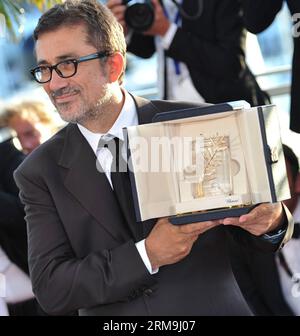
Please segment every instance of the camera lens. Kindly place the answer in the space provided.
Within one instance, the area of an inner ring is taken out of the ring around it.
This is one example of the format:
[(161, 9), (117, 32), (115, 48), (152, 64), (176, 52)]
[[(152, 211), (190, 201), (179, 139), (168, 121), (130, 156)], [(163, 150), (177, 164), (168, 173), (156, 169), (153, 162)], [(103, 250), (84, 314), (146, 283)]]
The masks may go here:
[(154, 13), (153, 8), (151, 3), (146, 1), (143, 3), (134, 3), (128, 2), (125, 14), (125, 19), (128, 26), (137, 31), (143, 32), (149, 29), (153, 23), (154, 17)]

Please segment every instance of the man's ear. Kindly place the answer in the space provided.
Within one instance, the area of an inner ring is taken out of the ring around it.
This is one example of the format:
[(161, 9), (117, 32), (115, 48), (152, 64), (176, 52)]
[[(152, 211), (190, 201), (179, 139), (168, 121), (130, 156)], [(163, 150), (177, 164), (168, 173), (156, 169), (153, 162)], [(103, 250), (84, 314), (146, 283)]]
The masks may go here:
[(125, 61), (123, 55), (119, 52), (115, 52), (113, 55), (108, 58), (108, 66), (109, 64), (108, 71), (108, 77), (110, 82), (118, 82), (119, 79), (123, 72), (125, 67), (124, 63)]

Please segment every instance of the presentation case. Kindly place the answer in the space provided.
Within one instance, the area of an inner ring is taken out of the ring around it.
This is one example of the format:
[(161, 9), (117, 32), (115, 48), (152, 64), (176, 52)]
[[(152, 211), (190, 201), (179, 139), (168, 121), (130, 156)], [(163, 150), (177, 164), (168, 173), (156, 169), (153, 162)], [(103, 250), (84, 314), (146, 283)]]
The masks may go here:
[(155, 114), (153, 123), (129, 127), (124, 130), (128, 140), (130, 176), (137, 221), (168, 216), (173, 224), (180, 224), (240, 216), (248, 212), (255, 206), (263, 202), (277, 202), (290, 197), (276, 108), (274, 105), (254, 107), (243, 101), (236, 102)]

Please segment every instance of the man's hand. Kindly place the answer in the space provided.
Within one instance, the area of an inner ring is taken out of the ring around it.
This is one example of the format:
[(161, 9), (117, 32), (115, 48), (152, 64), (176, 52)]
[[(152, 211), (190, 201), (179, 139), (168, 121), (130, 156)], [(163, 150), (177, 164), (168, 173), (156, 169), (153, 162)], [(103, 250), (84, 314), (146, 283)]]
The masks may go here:
[(153, 24), (150, 28), (150, 29), (145, 32), (144, 31), (144, 35), (149, 35), (154, 36), (158, 35), (160, 36), (164, 36), (168, 30), (170, 26), (170, 22), (169, 21), (165, 15), (162, 7), (158, 0), (152, 0), (152, 2), (154, 9), (154, 20)]
[(125, 21), (125, 15), (126, 5), (123, 5), (123, 4), (122, 0), (108, 0), (106, 4), (106, 5), (112, 12), (118, 21), (122, 26), (124, 31), (124, 33), (126, 36), (128, 32), (128, 28), (127, 25)]
[(195, 223), (183, 225), (174, 225), (169, 222), (167, 218), (159, 219), (149, 235), (146, 239), (145, 243), (147, 254), (151, 263), (153, 271), (161, 266), (178, 262), (189, 254), (194, 243), (197, 239), (199, 235), (212, 228), (222, 223), (220, 220)]
[(272, 204), (268, 203), (264, 203), (259, 205), (252, 210), (247, 214), (240, 217), (234, 218), (226, 218), (222, 221), (224, 225), (231, 225), (238, 226), (256, 236), (259, 236), (266, 233), (274, 230), (281, 224), (283, 217), (283, 211), (281, 203), (276, 203)]

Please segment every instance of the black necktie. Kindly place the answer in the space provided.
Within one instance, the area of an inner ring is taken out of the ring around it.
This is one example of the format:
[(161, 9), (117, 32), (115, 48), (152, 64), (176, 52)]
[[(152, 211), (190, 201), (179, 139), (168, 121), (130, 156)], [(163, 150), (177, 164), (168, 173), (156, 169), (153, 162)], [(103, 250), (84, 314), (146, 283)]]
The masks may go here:
[(142, 239), (142, 224), (136, 222), (132, 192), (128, 170), (127, 162), (122, 155), (122, 148), (124, 144), (123, 141), (118, 138), (113, 138), (107, 141), (100, 140), (100, 145), (106, 148), (112, 153), (113, 159), (111, 169), (111, 179), (114, 191), (116, 197), (128, 226), (136, 240)]

